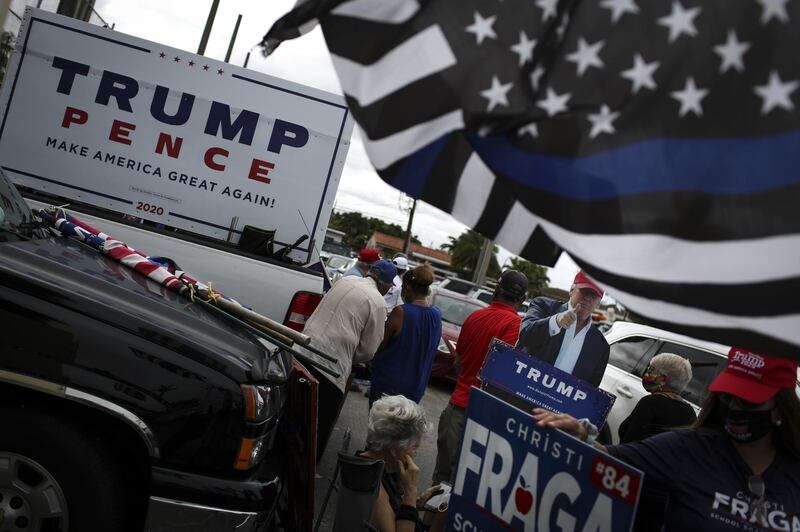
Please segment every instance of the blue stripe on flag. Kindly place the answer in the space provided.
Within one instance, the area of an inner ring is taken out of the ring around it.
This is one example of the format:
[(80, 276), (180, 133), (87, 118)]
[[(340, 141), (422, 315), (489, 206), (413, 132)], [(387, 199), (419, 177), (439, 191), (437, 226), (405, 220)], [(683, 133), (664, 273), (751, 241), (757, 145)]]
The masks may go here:
[(391, 179), (390, 184), (396, 188), (400, 189), (413, 197), (420, 198), (424, 189), (426, 181), (433, 166), (442, 150), (453, 133), (448, 133), (408, 156), (404, 160), (398, 171)]
[(463, 132), (475, 150), (494, 171), (532, 188), (579, 200), (601, 200), (641, 193), (671, 191), (693, 191), (724, 195), (746, 194), (769, 190), (800, 182), (800, 130), (785, 134), (747, 139), (657, 139), (624, 146), (591, 156), (576, 158), (539, 155), (514, 147), (503, 137), (480, 137), (470, 132)]

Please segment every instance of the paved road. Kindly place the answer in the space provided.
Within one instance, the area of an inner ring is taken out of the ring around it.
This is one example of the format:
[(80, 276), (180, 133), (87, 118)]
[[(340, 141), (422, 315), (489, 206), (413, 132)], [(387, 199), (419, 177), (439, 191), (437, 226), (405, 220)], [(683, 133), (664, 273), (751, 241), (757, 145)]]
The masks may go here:
[[(316, 496), (315, 515), (319, 515), (322, 502), (330, 484), (330, 478), (334, 470), (337, 452), (340, 447), (346, 429), (350, 428), (352, 436), (350, 446), (351, 452), (364, 448), (367, 428), (368, 400), (361, 392), (350, 391), (337, 424), (331, 436), (329, 445), (319, 465), (316, 483)], [(439, 416), (449, 400), (453, 386), (446, 383), (433, 382), (429, 386), (421, 403), (424, 408), (433, 427), (431, 432), (422, 441), (418, 451), (416, 462), (421, 471), (422, 486), (430, 486), (436, 455), (436, 434)], [(331, 530), (336, 506), (335, 492), (331, 497), (320, 530), (322, 531)]]

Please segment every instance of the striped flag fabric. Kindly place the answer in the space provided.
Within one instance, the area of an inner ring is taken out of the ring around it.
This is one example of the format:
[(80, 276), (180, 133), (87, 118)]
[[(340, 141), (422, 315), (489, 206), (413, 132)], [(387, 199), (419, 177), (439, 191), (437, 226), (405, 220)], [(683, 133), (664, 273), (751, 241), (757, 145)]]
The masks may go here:
[(184, 284), (176, 277), (158, 264), (147, 259), (144, 255), (129, 247), (124, 243), (96, 230), (67, 214), (62, 209), (56, 210), (40, 210), (36, 213), (41, 219), (50, 224), (65, 236), (69, 236), (85, 243), (98, 251), (133, 270), (147, 277), (166, 288), (180, 293), (185, 289)]
[(180, 268), (172, 258), (157, 256), (149, 256), (132, 248), (127, 244), (99, 230), (61, 208), (38, 209), (37, 215), (64, 235), (77, 239), (119, 263), (141, 274), (165, 288), (178, 293), (185, 293), (187, 284), (198, 290), (206, 290), (247, 310), (253, 309), (232, 298), (226, 296), (209, 285), (202, 283)]
[(261, 42), (266, 53), (283, 40), (300, 36), (319, 22), (350, 109), (361, 128), (369, 159), (386, 183), (438, 207), (518, 255), (537, 260), (554, 241), (619, 302), (662, 327), (694, 336), (784, 356), (800, 357), (800, 119), (800, 0), (586, 0), (306, 0), (274, 24)]

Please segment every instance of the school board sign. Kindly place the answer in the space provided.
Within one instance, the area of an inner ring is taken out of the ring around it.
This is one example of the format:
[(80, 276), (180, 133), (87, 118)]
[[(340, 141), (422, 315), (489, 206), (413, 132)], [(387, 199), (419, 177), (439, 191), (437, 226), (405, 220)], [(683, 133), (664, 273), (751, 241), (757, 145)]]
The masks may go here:
[[(276, 231), (276, 242), (289, 244), (305, 233), (317, 242), (323, 241), (354, 125), (342, 97), (44, 11), (27, 8), (14, 53), (0, 96), (0, 163), (16, 183), (222, 240), (236, 241), (245, 224)], [(292, 254), (295, 259), (311, 261), (312, 246), (301, 246)]]
[(447, 530), (455, 531), (522, 530), (527, 531), (568, 530), (578, 532), (614, 532), (631, 530), (639, 497), (642, 475), (640, 471), (558, 430), (538, 427), (530, 415), (479, 389), (472, 388), (470, 395), (448, 514)]
[(540, 407), (556, 412), (569, 414), (577, 418), (588, 418), (597, 428), (603, 425), (616, 399), (614, 395), (593, 386), (551, 365), (514, 348), (499, 340), (493, 339), (483, 365), (479, 373), (481, 388), (524, 410), (532, 407)]

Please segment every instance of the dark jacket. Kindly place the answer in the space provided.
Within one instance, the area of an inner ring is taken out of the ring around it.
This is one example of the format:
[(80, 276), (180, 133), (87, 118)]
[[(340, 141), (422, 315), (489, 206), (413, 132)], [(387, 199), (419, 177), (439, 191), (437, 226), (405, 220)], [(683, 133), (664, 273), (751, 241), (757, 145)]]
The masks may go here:
[[(530, 354), (550, 364), (554, 364), (560, 350), (565, 334), (563, 329), (553, 337), (549, 335), (549, 321), (550, 317), (568, 309), (568, 305), (546, 297), (539, 297), (532, 300), (528, 311), (522, 322), (517, 347)], [(590, 323), (578, 359), (572, 372), (573, 375), (597, 387), (600, 385), (609, 357), (609, 345), (600, 331)]]

